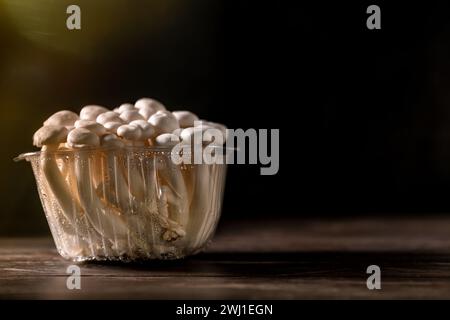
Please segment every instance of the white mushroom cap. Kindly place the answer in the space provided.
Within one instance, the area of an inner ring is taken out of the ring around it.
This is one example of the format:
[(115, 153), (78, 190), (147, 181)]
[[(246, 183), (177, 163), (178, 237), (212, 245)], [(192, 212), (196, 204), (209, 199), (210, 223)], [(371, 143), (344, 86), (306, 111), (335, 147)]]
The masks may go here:
[(200, 120), (195, 122), (195, 127), (212, 128), (214, 128), (219, 130), (222, 132), (224, 143), (227, 139), (227, 128), (226, 126), (222, 124), (204, 120)]
[(155, 130), (153, 126), (151, 124), (144, 120), (134, 120), (129, 123), (130, 125), (134, 125), (139, 126), (142, 130), (142, 140), (146, 140), (154, 136), (155, 132)]
[(121, 148), (125, 145), (123, 141), (114, 134), (107, 134), (109, 135), (104, 135), (101, 139), (100, 144), (101, 142), (101, 146), (109, 148)]
[(75, 121), (79, 119), (79, 118), (77, 114), (71, 111), (67, 110), (63, 110), (55, 113), (48, 118), (43, 124), (45, 126), (73, 126)]
[(144, 107), (145, 106), (147, 106), (156, 111), (155, 112), (162, 110), (166, 110), (165, 106), (160, 102), (154, 99), (148, 98), (141, 98), (135, 102), (135, 108), (140, 109)]
[(100, 136), (101, 136), (107, 133), (107, 132), (106, 128), (102, 125), (94, 121), (90, 120), (77, 120), (75, 123), (75, 128), (85, 128), (91, 131)]
[(127, 140), (134, 141), (138, 141), (142, 140), (142, 130), (140, 126), (127, 124), (120, 126), (117, 130), (117, 135), (122, 138)]
[(219, 144), (226, 140), (227, 128), (221, 124), (199, 119), (194, 113), (184, 110), (169, 112), (161, 102), (148, 98), (138, 99), (135, 104), (125, 103), (112, 111), (102, 106), (96, 105), (86, 105), (81, 109), (79, 118), (76, 113), (66, 110), (56, 112), (44, 122), (44, 127), (38, 130), (33, 137), (34, 145), (43, 146), (47, 145), (51, 148), (61, 147), (66, 140), (65, 146), (75, 148), (93, 147), (101, 145), (123, 145), (142, 146), (154, 143), (158, 145), (173, 145), (180, 142), (192, 144), (196, 142), (193, 138), (198, 133), (200, 138), (198, 142), (204, 145)]
[(124, 110), (120, 115), (120, 117), (124, 122), (129, 123), (132, 121), (137, 120), (144, 120), (143, 116), (140, 114), (138, 110)]
[(155, 140), (156, 145), (161, 146), (174, 146), (180, 142), (180, 138), (176, 135), (168, 133), (166, 133), (158, 136)]
[(147, 98), (144, 98), (139, 100), (135, 103), (135, 107), (139, 110), (139, 112), (143, 117), (146, 121), (147, 120), (158, 111), (165, 111), (166, 109), (163, 104), (156, 100)]
[(179, 128), (178, 120), (177, 120), (173, 114), (167, 111), (159, 111), (152, 115), (148, 121), (149, 123), (155, 127), (155, 133), (158, 134), (167, 133), (171, 133), (175, 130)]
[(108, 122), (119, 122), (123, 123), (123, 121), (118, 113), (112, 111), (108, 111), (97, 116), (96, 121), (97, 122), (103, 125), (104, 124)]
[(109, 132), (115, 134), (117, 133), (117, 129), (123, 124), (122, 122), (110, 121), (112, 122), (108, 122), (103, 125), (106, 129)]
[(189, 111), (183, 111), (185, 110), (181, 111), (173, 111), (172, 113), (178, 121), (181, 128), (193, 127), (194, 126), (194, 122), (199, 120), (198, 116), (193, 113)]
[(156, 114), (163, 114), (168, 115), (174, 117), (173, 115), (170, 111), (166, 110), (159, 110), (154, 114), (158, 113)]
[(180, 136), (182, 131), (186, 128), (180, 128), (176, 129), (171, 133), (176, 135), (179, 136)]
[(108, 109), (102, 106), (96, 105), (88, 105), (84, 107), (83, 107), (80, 112), (80, 119), (85, 120), (90, 120), (95, 121), (97, 117), (101, 114), (109, 111)]
[(120, 113), (121, 113), (128, 110), (134, 110), (135, 108), (133, 104), (129, 103), (125, 103), (121, 105), (120, 105), (117, 111)]
[(208, 144), (217, 145), (221, 145), (225, 142), (225, 138), (221, 130), (219, 129), (208, 126), (196, 127), (191, 127), (181, 130), (180, 137), (184, 143), (189, 143), (193, 144), (197, 142), (194, 137), (198, 133), (202, 145), (210, 145)]
[(59, 126), (50, 125), (42, 127), (34, 133), (33, 138), (33, 144), (38, 147), (41, 147), (45, 145), (58, 145), (61, 143), (65, 142), (68, 134), (68, 130), (63, 126)]
[(67, 137), (67, 144), (69, 147), (77, 149), (91, 147), (96, 147), (100, 145), (100, 140), (98, 136), (93, 132), (85, 128), (76, 128), (69, 132), (69, 133)]
[(154, 114), (159, 110), (156, 110), (152, 107), (148, 105), (143, 105), (139, 110), (139, 114), (146, 120), (147, 120)]

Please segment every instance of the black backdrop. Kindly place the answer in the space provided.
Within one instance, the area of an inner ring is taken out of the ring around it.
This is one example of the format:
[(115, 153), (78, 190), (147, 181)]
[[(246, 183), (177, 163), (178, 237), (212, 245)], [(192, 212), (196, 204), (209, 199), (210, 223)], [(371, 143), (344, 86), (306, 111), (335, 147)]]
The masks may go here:
[[(450, 73), (450, 8), (443, 3), (375, 2), (381, 7), (382, 30), (367, 30), (366, 25), (366, 7), (374, 2), (316, 2), (310, 5), (299, 2), (274, 2), (230, 1), (227, 7), (225, 35), (225, 94), (228, 107), (234, 104), (229, 101), (238, 101), (245, 120), (230, 118), (229, 122), (244, 126), (249, 124), (262, 127), (280, 127), (282, 140), (280, 174), (276, 177), (256, 177), (256, 172), (243, 169), (234, 170), (240, 175), (230, 175), (232, 185), (240, 180), (248, 188), (228, 190), (229, 198), (239, 199), (249, 209), (243, 212), (298, 215), (320, 213), (330, 215), (355, 214), (382, 212), (449, 212), (450, 170)], [(238, 211), (239, 204), (232, 207)]]
[[(326, 214), (334, 216), (380, 212), (450, 212), (450, 94), (450, 7), (440, 2), (425, 2), (414, 4), (407, 2), (323, 2), (227, 0), (203, 1), (167, 1), (164, 10), (154, 11), (159, 1), (110, 1), (80, 2), (83, 14), (83, 30), (73, 34), (64, 29), (66, 15), (56, 16), (48, 0), (39, 0), (40, 8), (17, 15), (5, 1), (0, 3), (2, 11), (0, 63), (3, 78), (0, 84), (2, 118), (8, 124), (1, 129), (2, 142), (6, 147), (1, 164), (2, 198), (5, 205), (0, 233), (5, 234), (47, 232), (30, 169), (24, 164), (13, 164), (10, 159), (18, 153), (31, 150), (30, 136), (49, 114), (63, 107), (75, 110), (90, 102), (112, 106), (144, 96), (153, 96), (172, 106), (187, 106), (202, 117), (227, 124), (231, 128), (279, 128), (281, 140), (280, 171), (276, 176), (259, 176), (259, 166), (230, 166), (224, 206), (224, 218)], [(381, 6), (382, 30), (368, 30), (366, 9), (371, 3)], [(40, 20), (39, 27), (53, 28), (57, 36), (42, 39), (31, 36), (26, 22)], [(65, 1), (60, 1), (58, 9), (64, 10)], [(9, 136), (17, 137), (12, 144)]]
[[(450, 183), (450, 103), (449, 99), (450, 23), (450, 8), (443, 3), (376, 3), (381, 7), (382, 30), (370, 30), (366, 29), (366, 8), (373, 2), (353, 2), (339, 3), (317, 2), (313, 5), (294, 2), (265, 3), (257, 6), (249, 2), (233, 2), (228, 11), (235, 19), (226, 19), (233, 25), (227, 29), (225, 53), (227, 96), (242, 104), (247, 123), (257, 122), (257, 126), (282, 127), (281, 171), (277, 178), (260, 177), (253, 179), (247, 171), (241, 170), (253, 188), (248, 188), (252, 198), (259, 201), (261, 210), (294, 215), (321, 213), (333, 215), (373, 212), (449, 212), (448, 198)], [(243, 179), (240, 175), (230, 177), (234, 180)], [(253, 119), (254, 114), (259, 114), (259, 119)], [(246, 204), (251, 209), (253, 201)]]

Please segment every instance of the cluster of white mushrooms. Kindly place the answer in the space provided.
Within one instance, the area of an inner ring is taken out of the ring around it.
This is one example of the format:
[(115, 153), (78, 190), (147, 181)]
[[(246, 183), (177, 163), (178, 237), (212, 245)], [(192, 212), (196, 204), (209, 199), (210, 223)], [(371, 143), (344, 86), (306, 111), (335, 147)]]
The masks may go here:
[(97, 255), (101, 247), (104, 256), (121, 255), (139, 250), (152, 255), (162, 254), (163, 249), (155, 245), (161, 241), (168, 243), (183, 243), (194, 248), (201, 246), (206, 241), (216, 222), (214, 205), (218, 202), (214, 190), (219, 172), (207, 165), (185, 166), (174, 164), (169, 156), (157, 152), (148, 157), (143, 154), (149, 150), (173, 146), (180, 142), (192, 144), (195, 131), (212, 128), (225, 133), (226, 127), (220, 124), (201, 120), (190, 111), (168, 111), (161, 102), (148, 98), (142, 98), (134, 104), (126, 103), (111, 111), (103, 106), (89, 105), (82, 108), (79, 114), (66, 110), (57, 112), (48, 118), (33, 136), (34, 146), (41, 147), (40, 164), (41, 171), (60, 211), (59, 224), (62, 233), (76, 237), (77, 245), (70, 248), (71, 254), (86, 255)]

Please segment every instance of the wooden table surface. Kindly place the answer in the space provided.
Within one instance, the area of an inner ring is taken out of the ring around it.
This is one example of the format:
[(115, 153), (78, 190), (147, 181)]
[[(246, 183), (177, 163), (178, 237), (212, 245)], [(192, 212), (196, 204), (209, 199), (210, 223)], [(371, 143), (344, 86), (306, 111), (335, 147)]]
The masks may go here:
[[(0, 238), (0, 298), (75, 299), (85, 298), (108, 299), (303, 299), (329, 298), (333, 299), (354, 298), (450, 298), (450, 217), (436, 216), (422, 217), (398, 217), (392, 216), (336, 219), (276, 220), (245, 221), (222, 224), (212, 244), (205, 253), (180, 261), (151, 262), (143, 265), (127, 265), (81, 264), (81, 290), (70, 290), (66, 289), (67, 267), (72, 263), (61, 258), (56, 253), (52, 240), (48, 238)], [(366, 286), (366, 267), (373, 264), (381, 268), (382, 290), (368, 290)]]

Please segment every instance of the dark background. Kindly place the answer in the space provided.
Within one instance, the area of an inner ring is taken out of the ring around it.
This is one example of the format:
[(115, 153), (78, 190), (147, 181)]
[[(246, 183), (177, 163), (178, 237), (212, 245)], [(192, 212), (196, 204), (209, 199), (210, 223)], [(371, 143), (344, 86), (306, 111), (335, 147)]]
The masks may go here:
[[(113, 0), (53, 1), (47, 0), (25, 1), (0, 0), (0, 140), (2, 147), (0, 166), (1, 235), (47, 234), (48, 229), (39, 201), (30, 166), (25, 163), (13, 163), (12, 158), (22, 152), (33, 150), (31, 143), (32, 134), (51, 113), (61, 109), (79, 110), (83, 105), (94, 103), (111, 107), (146, 96), (157, 98), (171, 108), (185, 108), (196, 112), (200, 117), (224, 123), (231, 128), (280, 128), (281, 145), (280, 170), (276, 176), (259, 176), (259, 166), (230, 166), (223, 212), (223, 219), (244, 218), (257, 219), (262, 216), (319, 215), (335, 217), (360, 214), (450, 212), (450, 7), (440, 2), (409, 3), (397, 1), (393, 3), (356, 1), (347, 3), (317, 2), (306, 4), (298, 1), (202, 0), (161, 0), (147, 1)], [(82, 11), (82, 31), (67, 31), (65, 9), (70, 4), (79, 4)], [(382, 30), (368, 30), (366, 9), (371, 3), (381, 6)]]

